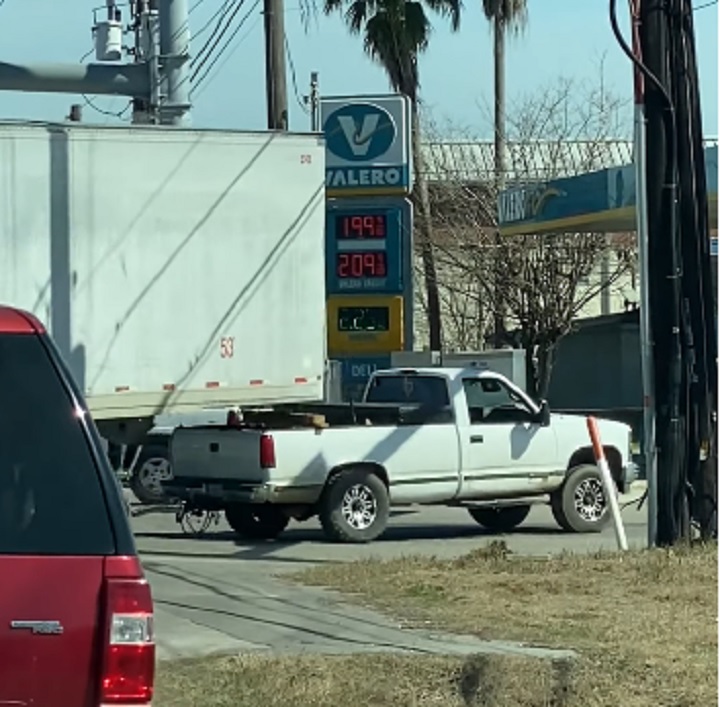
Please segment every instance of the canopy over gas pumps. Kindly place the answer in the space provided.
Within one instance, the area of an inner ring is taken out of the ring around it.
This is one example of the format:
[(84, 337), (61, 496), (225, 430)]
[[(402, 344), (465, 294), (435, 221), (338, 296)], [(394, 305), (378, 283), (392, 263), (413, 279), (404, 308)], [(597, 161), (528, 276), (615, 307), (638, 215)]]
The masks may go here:
[[(635, 176), (633, 164), (628, 164), (569, 177), (510, 187), (500, 194), (498, 206), (501, 235), (514, 235), (530, 233), (575, 232), (605, 232), (612, 233), (634, 231), (636, 227)], [(718, 146), (715, 142), (705, 148), (705, 156), (708, 191), (709, 215), (713, 237), (717, 237)]]

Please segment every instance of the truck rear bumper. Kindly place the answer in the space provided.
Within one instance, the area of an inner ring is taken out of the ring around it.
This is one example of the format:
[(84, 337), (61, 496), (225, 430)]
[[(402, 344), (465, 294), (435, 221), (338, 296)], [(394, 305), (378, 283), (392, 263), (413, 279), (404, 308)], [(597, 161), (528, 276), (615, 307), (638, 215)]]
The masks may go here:
[(280, 486), (266, 483), (244, 484), (228, 480), (211, 480), (176, 477), (162, 484), (167, 495), (205, 507), (215, 507), (220, 509), (227, 504), (239, 503), (260, 504), (264, 503), (294, 505), (314, 505), (319, 499), (322, 492), (322, 486)]

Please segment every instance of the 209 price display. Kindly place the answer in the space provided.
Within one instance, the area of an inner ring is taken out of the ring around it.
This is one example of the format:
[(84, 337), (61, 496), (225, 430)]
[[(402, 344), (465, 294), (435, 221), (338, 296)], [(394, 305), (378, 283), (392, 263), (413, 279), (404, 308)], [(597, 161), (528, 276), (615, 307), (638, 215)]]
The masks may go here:
[(342, 252), (337, 254), (336, 259), (336, 271), (337, 277), (341, 279), (354, 278), (358, 279), (371, 278), (385, 278), (387, 275), (387, 266), (386, 253), (383, 251), (362, 251), (360, 252)]

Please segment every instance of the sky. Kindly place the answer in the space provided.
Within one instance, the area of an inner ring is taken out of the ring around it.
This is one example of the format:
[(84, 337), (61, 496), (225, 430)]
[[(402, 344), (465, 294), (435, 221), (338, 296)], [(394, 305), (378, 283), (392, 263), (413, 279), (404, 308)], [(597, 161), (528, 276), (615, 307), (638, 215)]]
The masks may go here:
[[(590, 85), (599, 85), (601, 70), (606, 85), (618, 95), (632, 99), (632, 68), (613, 37), (608, 16), (608, 0), (528, 0), (530, 22), (524, 34), (510, 43), (507, 49), (507, 90), (509, 102), (566, 78)], [(429, 48), (420, 61), (421, 96), (436, 125), (457, 124), (481, 138), (490, 135), (485, 107), (492, 99), (492, 35), (482, 13), (480, 0), (466, 1), (459, 32), (453, 34), (444, 18), (432, 16), (433, 30)], [(319, 71), (320, 92), (323, 96), (388, 93), (390, 89), (382, 70), (363, 53), (361, 38), (348, 36), (341, 16), (318, 17), (305, 27), (298, 0), (286, 0), (285, 20), (289, 51), (288, 86), (291, 130), (306, 131), (311, 125), (300, 98), (309, 91), (310, 71)], [(245, 0), (237, 19), (245, 18), (242, 28), (193, 97), (192, 126), (256, 130), (265, 128), (264, 54), (262, 20), (257, 0)], [(0, 60), (16, 64), (78, 62), (92, 47), (93, 11), (103, 0), (0, 0)], [(696, 34), (704, 130), (706, 136), (718, 136), (718, 4), (695, 0)], [(70, 95), (0, 92), (0, 118), (47, 120), (63, 120), (71, 103), (84, 100)], [(100, 111), (85, 106), (83, 116), (85, 122), (118, 123), (118, 119), (101, 111), (119, 112), (128, 103), (123, 97), (99, 97), (91, 101)], [(189, 0), (191, 6), (197, 4), (189, 19), (194, 32), (202, 28), (222, 4), (222, 0)], [(618, 0), (618, 12), (626, 33), (629, 25), (626, 0)], [(210, 34), (208, 29), (193, 42), (192, 51), (197, 54)]]

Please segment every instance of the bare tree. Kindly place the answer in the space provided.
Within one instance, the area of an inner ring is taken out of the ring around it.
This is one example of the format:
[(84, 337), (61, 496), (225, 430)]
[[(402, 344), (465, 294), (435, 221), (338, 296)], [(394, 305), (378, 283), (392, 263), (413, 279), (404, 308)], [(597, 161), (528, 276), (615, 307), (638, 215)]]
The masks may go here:
[[(482, 142), (437, 141), (427, 147), (427, 162), (434, 168), (429, 177), (436, 255), (447, 347), (466, 350), (481, 347), (493, 330), (493, 302), (503, 301), (508, 322), (505, 344), (526, 349), (528, 392), (540, 398), (547, 393), (557, 342), (572, 329), (572, 323), (604, 295), (609, 302), (630, 294), (635, 287), (635, 236), (627, 233), (530, 233), (505, 237), (496, 242), (497, 202), (491, 146), (489, 163), (484, 159)], [(553, 86), (523, 98), (508, 112), (507, 185), (540, 188), (550, 180), (629, 162), (628, 142), (617, 138), (624, 126), (624, 103), (608, 94), (603, 85), (585, 88), (565, 79)]]

